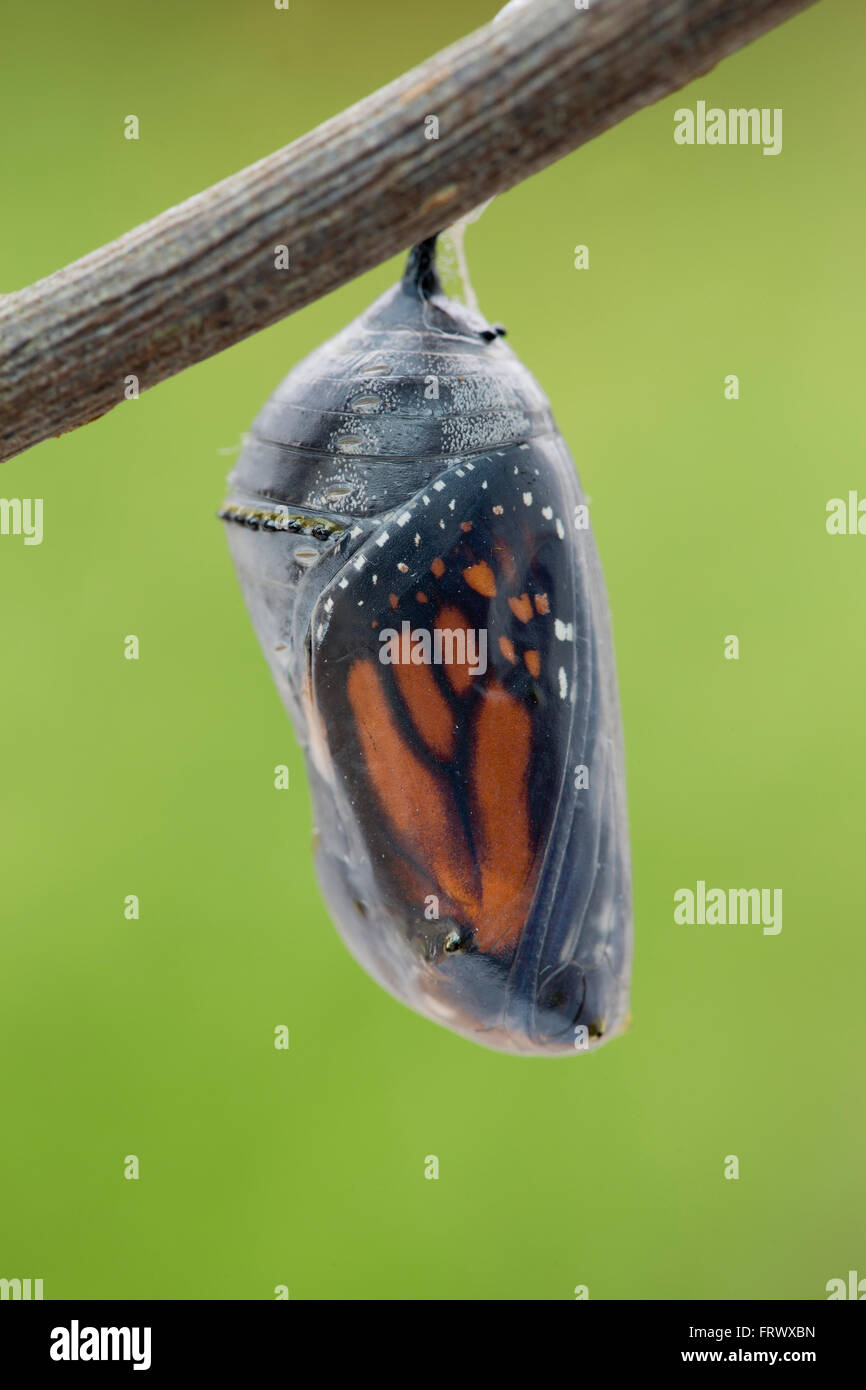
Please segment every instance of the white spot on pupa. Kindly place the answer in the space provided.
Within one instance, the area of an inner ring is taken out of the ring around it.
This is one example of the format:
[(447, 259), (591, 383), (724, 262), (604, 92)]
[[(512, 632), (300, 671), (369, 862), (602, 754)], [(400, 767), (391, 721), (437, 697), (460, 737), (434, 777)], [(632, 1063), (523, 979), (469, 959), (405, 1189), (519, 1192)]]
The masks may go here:
[(465, 474), (463, 470), (458, 468), (456, 471), (457, 476), (462, 478), (466, 475)]
[(320, 623), (317, 628), (317, 641), (321, 642), (323, 636), (324, 630), (324, 625)]
[(376, 545), (382, 549), (389, 539), (389, 534), (387, 531), (383, 531), (376, 539)]
[(445, 529), (445, 525), (444, 520), (439, 520), (439, 525), (440, 529)]
[(524, 492), (522, 496), (523, 496), (523, 501), (525, 506), (530, 507), (533, 501), (533, 497), (531, 492)]
[(411, 520), (411, 514), (406, 510), (397, 520), (398, 526), (403, 527)]
[(429, 506), (430, 504), (430, 500), (428, 496), (424, 495), (422, 499), (425, 505)]
[(542, 514), (545, 519), (549, 520), (553, 518), (553, 511), (552, 507), (548, 506), (542, 508)]
[(558, 674), (560, 698), (564, 700), (566, 699), (568, 692), (567, 678), (564, 668), (560, 667)]
[(362, 528), (358, 527), (354, 527), (349, 535), (354, 539), (362, 534)]
[(474, 465), (468, 462), (467, 461), (466, 467), (468, 471), (474, 471)]
[(339, 580), (339, 588), (344, 589), (348, 587), (348, 581), (345, 577)]
[(453, 511), (456, 505), (456, 499), (452, 499), (449, 503), (449, 509)]
[(399, 562), (397, 566), (398, 570), (402, 573), (408, 573), (408, 567), (404, 562)]
[(358, 606), (364, 606), (364, 601), (359, 599), (357, 607)]
[(560, 518), (557, 517), (555, 523), (557, 534), (560, 539), (564, 539), (564, 533), (565, 535), (563, 524)]
[(363, 554), (356, 557), (353, 562), (355, 568), (359, 571), (363, 568), (366, 563), (366, 558)]
[(414, 539), (414, 543), (417, 548), (421, 542), (421, 537), (419, 533), (416, 532)]
[(527, 443), (523, 443), (518, 446), (522, 450), (528, 450), (531, 446)]
[(573, 641), (574, 634), (572, 623), (566, 624), (559, 619), (555, 619), (554, 625), (556, 639), (563, 641)]
[(504, 512), (504, 508), (500, 505), (494, 505), (492, 510), (495, 515), (501, 516)]
[(434, 489), (438, 491), (444, 490), (445, 484), (441, 480), (434, 483)]
[(482, 489), (486, 490), (488, 486), (488, 484), (486, 480), (482, 482)]
[(372, 577), (372, 583), (373, 585), (377, 584), (378, 576), (375, 572)]
[(328, 597), (324, 605), (326, 613), (330, 613), (333, 609), (333, 599), (330, 597)]

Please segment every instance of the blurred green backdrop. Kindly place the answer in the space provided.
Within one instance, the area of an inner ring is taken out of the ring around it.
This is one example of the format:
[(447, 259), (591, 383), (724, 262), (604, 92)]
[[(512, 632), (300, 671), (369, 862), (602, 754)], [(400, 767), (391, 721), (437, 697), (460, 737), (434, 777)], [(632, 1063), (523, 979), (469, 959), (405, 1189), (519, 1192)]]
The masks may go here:
[[(631, 1032), (589, 1057), (543, 1062), (488, 1053), (412, 1014), (367, 979), (339, 942), (320, 901), (310, 862), (310, 809), (300, 757), (247, 618), (215, 513), (240, 434), (287, 368), (356, 314), (397, 275), (397, 261), (77, 432), (3, 466), (3, 497), (44, 497), (44, 544), (0, 536), (3, 604), (1, 1101), (0, 1277), (43, 1277), (45, 1297), (270, 1298), (284, 1284), (293, 1298), (570, 1299), (581, 1283), (593, 1298), (824, 1298), (826, 1280), (866, 1266), (863, 1214), (863, 833), (866, 538), (827, 536), (826, 501), (863, 487), (863, 7), (858, 0), (826, 0), (701, 79), (496, 201), (468, 238), (479, 301), (547, 389), (588, 491), (612, 601), (627, 742), (637, 938)], [(4, 9), (1, 290), (21, 287), (283, 144), (492, 16), (482, 0), (442, 0), (430, 10), (390, 1), (198, 4), (14, 3)], [(696, 103), (784, 108), (784, 150), (774, 159), (751, 147), (679, 148), (672, 139), (674, 109)], [(675, 926), (672, 894), (702, 878), (712, 885), (782, 887), (784, 929)], [(291, 790), (274, 790), (273, 766), (290, 764)], [(723, 659), (725, 635), (740, 636), (740, 661)], [(123, 659), (125, 635), (140, 637), (140, 661)], [(590, 269), (573, 269), (575, 244), (589, 245)], [(140, 895), (140, 921), (124, 919), (124, 898)], [(140, 141), (122, 138), (129, 113), (140, 116)], [(290, 1051), (273, 1048), (277, 1024), (290, 1027)], [(740, 400), (723, 398), (728, 373), (740, 376)], [(123, 1179), (127, 1154), (139, 1156), (140, 1180)], [(440, 1180), (424, 1180), (426, 1155), (439, 1156)], [(740, 1158), (739, 1181), (722, 1176), (729, 1154)]]

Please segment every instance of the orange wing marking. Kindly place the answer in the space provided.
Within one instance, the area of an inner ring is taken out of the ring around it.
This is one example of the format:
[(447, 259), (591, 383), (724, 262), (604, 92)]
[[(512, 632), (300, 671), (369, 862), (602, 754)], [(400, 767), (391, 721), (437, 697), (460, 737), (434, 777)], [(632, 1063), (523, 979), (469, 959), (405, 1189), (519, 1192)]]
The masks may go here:
[(512, 946), (519, 937), (530, 906), (535, 878), (535, 856), (529, 815), (528, 784), (531, 750), (531, 716), (525, 707), (495, 682), (490, 683), (477, 721), (471, 777), (472, 790), (481, 825), (479, 841), (479, 865), (481, 873), (482, 907), (475, 938), (480, 949), (486, 951)]
[[(443, 664), (446, 677), (452, 689), (459, 695), (465, 695), (471, 687), (474, 679), (466, 661), (449, 660), (449, 657), (456, 655), (456, 648), (448, 650), (447, 639), (443, 639)], [(443, 632), (464, 632), (464, 657), (466, 649), (466, 638), (469, 630), (466, 619), (459, 609), (445, 605), (438, 613), (435, 622), (435, 628)]]
[(354, 661), (347, 680), (348, 695), (359, 736), (366, 771), (377, 798), (396, 836), (409, 854), (469, 917), (477, 906), (476, 873), (458, 820), (454, 815), (450, 797), (437, 778), (409, 748), (400, 733), (386, 701), (378, 671), (372, 661)]
[(463, 576), (469, 587), (483, 596), (490, 598), (494, 597), (497, 592), (495, 577), (493, 571), (484, 560), (462, 570)]
[(533, 615), (532, 606), (528, 594), (524, 593), (518, 598), (508, 598), (509, 607), (514, 615), (524, 624), (530, 621)]
[(437, 757), (443, 760), (452, 760), (455, 750), (455, 720), (447, 699), (438, 686), (430, 666), (399, 663), (392, 667), (398, 687), (420, 737)]

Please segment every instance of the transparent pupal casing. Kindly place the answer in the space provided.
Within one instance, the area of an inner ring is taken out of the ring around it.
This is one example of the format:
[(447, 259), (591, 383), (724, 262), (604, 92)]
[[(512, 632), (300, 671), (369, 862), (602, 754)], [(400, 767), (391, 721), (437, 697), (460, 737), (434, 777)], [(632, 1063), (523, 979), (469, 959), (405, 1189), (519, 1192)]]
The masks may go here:
[(620, 1032), (627, 1020), (632, 936), (631, 893), (622, 736), (608, 608), (600, 566), (575, 468), (541, 388), (494, 329), (473, 310), (443, 296), (434, 264), (434, 240), (414, 249), (404, 278), (354, 322), (291, 371), (260, 411), (242, 450), (221, 515), (253, 625), (306, 757), (315, 813), (317, 873), (329, 910), (346, 944), (369, 974), (412, 1009), (488, 1047), (526, 1055), (572, 1055)]

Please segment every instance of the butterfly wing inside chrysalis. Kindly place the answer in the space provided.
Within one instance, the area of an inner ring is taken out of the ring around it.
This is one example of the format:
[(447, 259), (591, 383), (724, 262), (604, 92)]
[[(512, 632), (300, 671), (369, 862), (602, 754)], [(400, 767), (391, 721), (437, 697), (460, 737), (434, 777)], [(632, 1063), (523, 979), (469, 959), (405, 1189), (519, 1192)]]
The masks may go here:
[(288, 378), (258, 419), (235, 476), (236, 496), (225, 510), (236, 561), (263, 646), (306, 749), (316, 815), (319, 879), (340, 933), (370, 975), (416, 1010), (490, 1047), (527, 1054), (573, 1053), (619, 1031), (626, 1021), (631, 950), (630, 876), (619, 708), (604, 585), (574, 466), (537, 385), (489, 326), (439, 294), (432, 262), (420, 247), (402, 284)]

